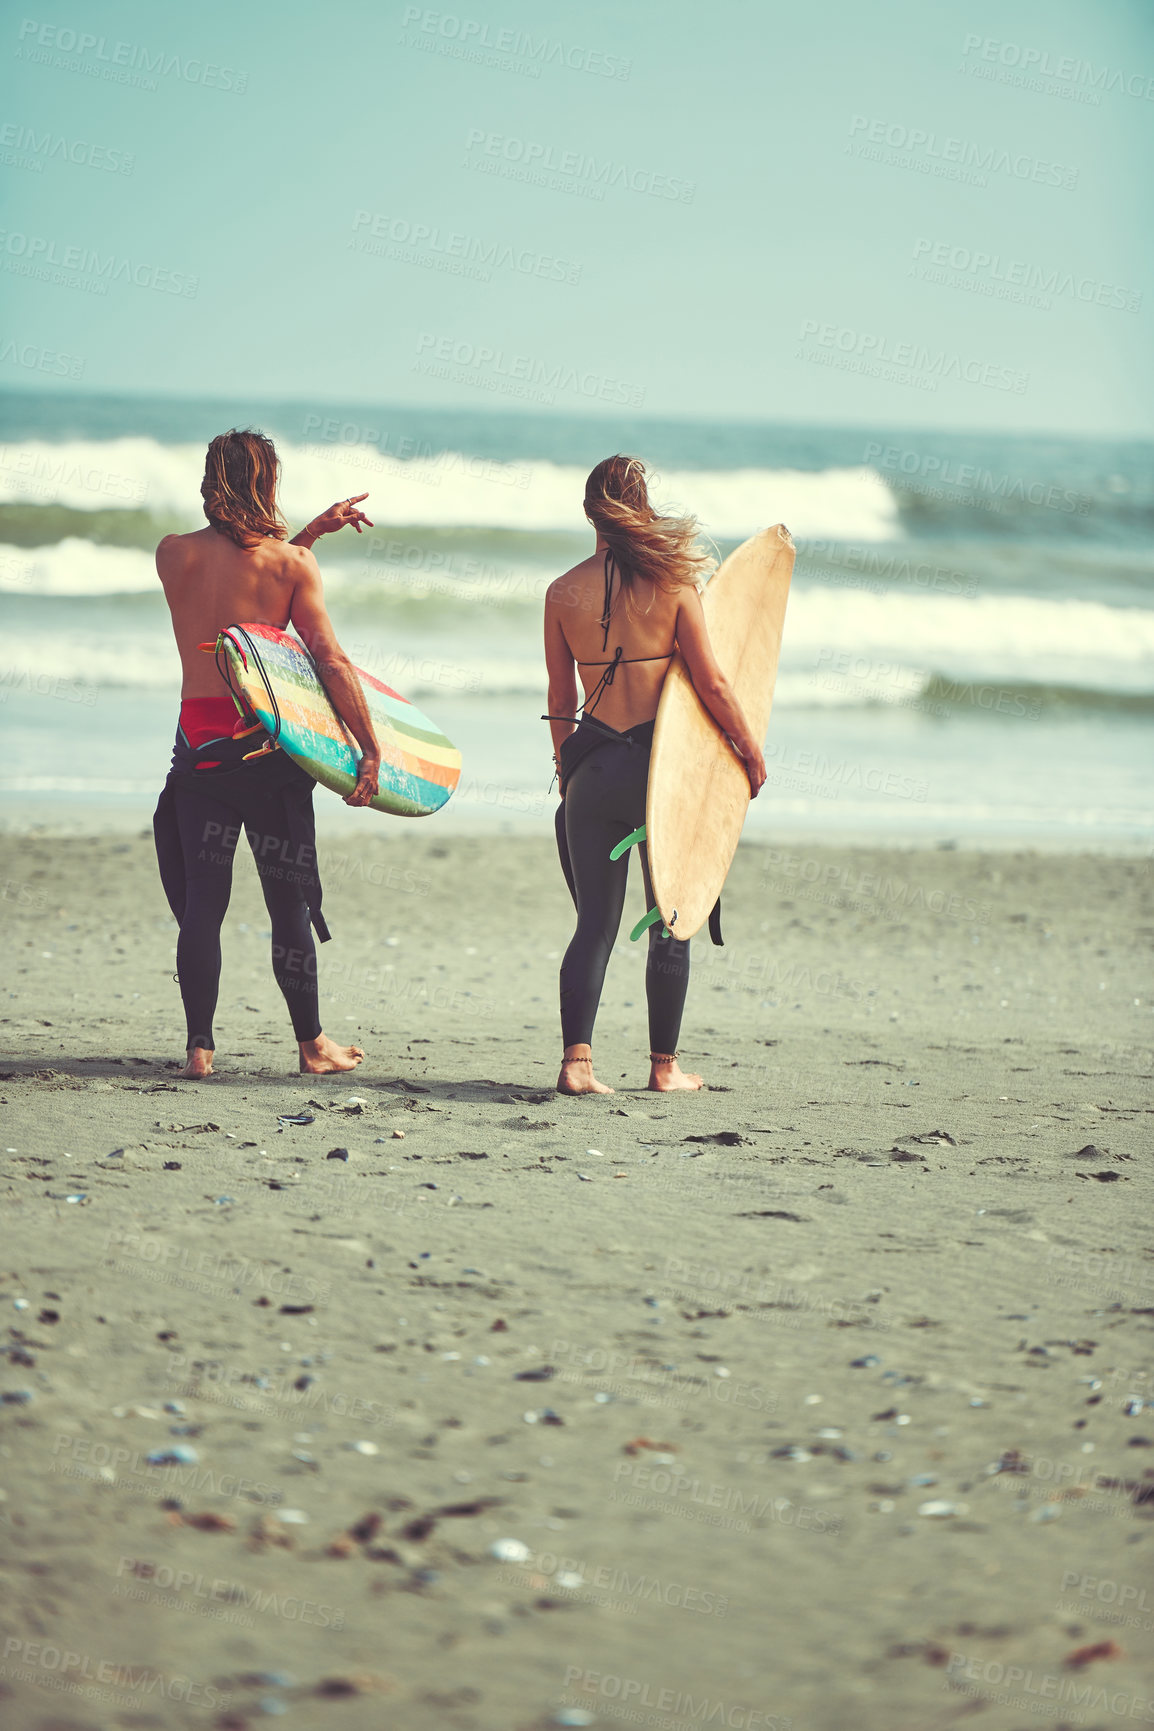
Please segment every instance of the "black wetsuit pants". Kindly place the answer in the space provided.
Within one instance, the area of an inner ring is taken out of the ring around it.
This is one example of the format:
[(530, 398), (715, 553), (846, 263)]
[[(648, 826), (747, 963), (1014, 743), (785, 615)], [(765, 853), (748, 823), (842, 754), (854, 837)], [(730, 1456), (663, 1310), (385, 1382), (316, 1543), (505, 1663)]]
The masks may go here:
[(234, 853), (243, 827), (254, 858), (271, 924), (273, 973), (287, 1004), (297, 1042), (320, 1036), (317, 963), (305, 886), (316, 879), (310, 822), (304, 831), (291, 821), (291, 797), (311, 803), (311, 780), (279, 752), (215, 779), (207, 773), (195, 787), (186, 774), (171, 791), (183, 867), (183, 904), (175, 905), (181, 889), (169, 891), (179, 926), (177, 972), (186, 1015), (188, 1047), (216, 1048), (213, 1027), (221, 967), (220, 929), (230, 901)]
[[(568, 775), (556, 822), (560, 858), (577, 910), (577, 927), (559, 970), (563, 1045), (591, 1043), (607, 964), (618, 934), (625, 899), (629, 854), (611, 862), (611, 848), (644, 823), (652, 722), (597, 744)], [(676, 1052), (689, 976), (691, 943), (663, 937), (660, 920), (649, 928), (646, 979), (650, 1050), (671, 1055)], [(639, 845), (647, 908), (653, 905), (646, 849)]]

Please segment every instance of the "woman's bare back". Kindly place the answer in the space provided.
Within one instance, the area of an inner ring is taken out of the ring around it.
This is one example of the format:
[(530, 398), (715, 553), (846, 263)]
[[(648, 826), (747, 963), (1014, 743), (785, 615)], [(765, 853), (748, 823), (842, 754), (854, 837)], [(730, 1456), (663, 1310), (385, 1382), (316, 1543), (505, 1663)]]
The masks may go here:
[[(675, 646), (679, 596), (642, 577), (635, 579), (629, 592), (623, 591), (619, 571), (610, 559), (608, 570), (611, 581), (607, 633), (605, 629), (606, 554), (599, 550), (558, 579), (549, 590), (564, 637), (577, 665), (587, 701), (596, 691), (599, 681), (605, 681), (590, 713), (619, 732), (655, 718), (664, 678)], [(606, 681), (606, 674), (620, 651), (619, 663)]]

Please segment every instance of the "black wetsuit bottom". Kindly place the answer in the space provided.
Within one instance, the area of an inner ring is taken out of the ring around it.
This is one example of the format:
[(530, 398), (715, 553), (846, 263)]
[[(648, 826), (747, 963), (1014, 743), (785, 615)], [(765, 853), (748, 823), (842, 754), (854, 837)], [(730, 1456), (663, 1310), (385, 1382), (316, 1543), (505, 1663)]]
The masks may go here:
[(273, 974), (287, 1004), (296, 1041), (315, 1040), (321, 1032), (316, 955), (306, 888), (317, 882), (311, 820), (312, 778), (278, 751), (217, 777), (205, 772), (194, 786), (191, 774), (170, 777), (169, 791), (181, 858), (165, 886), (178, 923), (177, 972), (186, 1015), (188, 1048), (216, 1049), (213, 1026), (221, 968), (221, 926), (230, 901), (234, 855), (242, 827), (252, 851), (271, 925)]
[[(625, 900), (629, 854), (611, 862), (611, 848), (645, 822), (646, 795), (653, 724), (647, 723), (597, 743), (567, 775), (555, 825), (562, 866), (577, 909), (577, 927), (559, 970), (563, 1045), (590, 1044), (607, 966), (618, 933)], [(690, 970), (690, 942), (664, 937), (660, 920), (649, 928), (646, 979), (650, 1051), (671, 1054), (676, 1053)], [(653, 903), (646, 848), (638, 846), (648, 909)]]

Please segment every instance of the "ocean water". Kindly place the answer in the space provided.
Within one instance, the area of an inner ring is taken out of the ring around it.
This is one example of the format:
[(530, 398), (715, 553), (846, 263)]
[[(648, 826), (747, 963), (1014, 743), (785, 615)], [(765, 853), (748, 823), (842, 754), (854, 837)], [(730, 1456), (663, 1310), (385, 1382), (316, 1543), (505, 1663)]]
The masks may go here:
[[(327, 538), (317, 545), (337, 633), (354, 660), (424, 706), (465, 750), (463, 786), (434, 824), (546, 833), (554, 805), (540, 635), (542, 593), (550, 580), (591, 549), (580, 505), (587, 469), (615, 449), (637, 452), (656, 470), (655, 501), (694, 512), (718, 557), (767, 523), (786, 522), (799, 549), (766, 754), (770, 780), (748, 823), (758, 839), (817, 837), (1149, 847), (1154, 838), (1150, 769), (1154, 739), (1154, 482), (1150, 445), (1069, 439), (736, 424), (607, 420), (331, 404), (211, 402), (50, 395), (9, 396), (0, 407), (0, 819), (10, 828), (140, 827), (168, 767), (180, 674), (151, 552), (162, 533), (201, 526), (199, 489), (206, 439), (233, 424), (258, 426), (276, 438), (283, 462), (282, 506), (293, 531), (335, 498), (366, 491), (373, 531)], [(318, 794), (321, 830), (378, 822)]]

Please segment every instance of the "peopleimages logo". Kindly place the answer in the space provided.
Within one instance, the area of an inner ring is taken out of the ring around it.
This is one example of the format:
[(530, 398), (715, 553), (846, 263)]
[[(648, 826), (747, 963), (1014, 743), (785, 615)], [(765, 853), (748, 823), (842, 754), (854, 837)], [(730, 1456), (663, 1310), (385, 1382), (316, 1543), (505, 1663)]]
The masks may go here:
[(1074, 88), (1083, 87), (1095, 92), (1110, 91), (1145, 100), (1154, 100), (1154, 76), (1140, 73), (1126, 73), (1104, 64), (1099, 67), (1073, 56), (1053, 57), (1047, 50), (972, 34), (966, 36), (963, 45), (963, 70), (980, 73), (983, 63), (1021, 76), (1026, 82), (1041, 77), (1059, 79)]
[(64, 286), (81, 287), (100, 295), (106, 294), (109, 282), (125, 282), (134, 286), (195, 299), (199, 278), (136, 259), (110, 253), (103, 255), (91, 247), (57, 242), (54, 238), (32, 235), (17, 231), (0, 230), (0, 266), (14, 273), (60, 283)]
[(570, 391), (587, 398), (624, 406), (641, 407), (645, 397), (644, 387), (631, 382), (528, 355), (518, 355), (492, 345), (421, 333), (417, 345), (418, 358), (413, 364), (414, 371), (460, 383), (552, 404), (557, 391)]
[(114, 1690), (131, 1692), (134, 1700), (152, 1696), (156, 1701), (168, 1700), (211, 1710), (227, 1708), (232, 1697), (208, 1684), (201, 1685), (186, 1677), (166, 1675), (146, 1665), (121, 1664), (108, 1659), (81, 1653), (46, 1642), (7, 1637), (4, 1642), (3, 1659), (30, 1669), (21, 1671), (5, 1663), (0, 1669), (0, 1675), (14, 1677), (44, 1686), (51, 1680), (53, 1686), (60, 1684), (77, 1693), (86, 1693), (92, 1698), (108, 1700), (109, 1696), (79, 1689), (77, 1684), (104, 1684)]
[(631, 1679), (570, 1664), (564, 1674), (564, 1689), (574, 1692), (568, 1704), (585, 1705), (591, 1697), (622, 1704), (604, 1710), (616, 1717), (632, 1717), (640, 1707), (705, 1726), (726, 1726), (732, 1731), (791, 1731), (794, 1722), (791, 1718), (736, 1702), (729, 1702), (696, 1695), (644, 1679)]
[(1076, 187), (1081, 170), (997, 145), (988, 145), (897, 122), (853, 115), (850, 126), (850, 142), (844, 148), (846, 154), (985, 187), (987, 173), (1005, 173), (1017, 179), (1070, 190)]
[(0, 145), (7, 151), (24, 153), (28, 161), (15, 163), (8, 157), (9, 165), (34, 167), (39, 172), (44, 161), (59, 161), (103, 171), (128, 175), (134, 172), (135, 158), (132, 153), (80, 139), (71, 139), (48, 131), (40, 132), (29, 126), (10, 122), (0, 126)]
[(943, 281), (948, 287), (955, 278), (966, 286), (1005, 297), (1022, 291), (1032, 294), (1038, 304), (1049, 307), (1049, 297), (1067, 296), (1098, 307), (1137, 312), (1141, 308), (1142, 290), (1121, 286), (1055, 266), (1033, 264), (982, 250), (921, 237), (915, 241), (912, 256), (916, 262), (915, 274), (928, 281)]
[(545, 36), (535, 38), (527, 32), (509, 27), (491, 30), (490, 24), (409, 4), (402, 18), (402, 30), (415, 30), (412, 41), (402, 34), (400, 43), (508, 70), (516, 70), (538, 79), (544, 64), (620, 80), (629, 79), (632, 60)]
[[(814, 342), (845, 357), (872, 365), (891, 365), (925, 377), (927, 389), (935, 389), (940, 381), (955, 381), (1022, 394), (1028, 385), (1029, 373), (977, 358), (932, 348), (912, 341), (895, 341), (885, 333), (863, 331), (807, 318), (800, 327), (799, 337), (802, 342)], [(798, 350), (799, 358), (822, 359), (803, 350)]]
[(543, 280), (562, 282), (574, 286), (580, 281), (582, 266), (568, 260), (504, 242), (488, 241), (436, 225), (359, 209), (353, 215), (352, 228), (355, 238), (347, 244), (356, 251), (401, 262), (418, 264), (456, 274), (469, 274), (482, 281), (490, 281), (493, 269), (507, 269)]
[(956, 1690), (977, 1698), (1022, 1708), (1028, 1706), (1031, 1713), (1042, 1714), (1041, 1701), (1059, 1702), (1062, 1706), (1077, 1706), (1146, 1724), (1154, 1724), (1154, 1700), (1107, 1688), (1071, 1675), (1037, 1671), (1031, 1667), (952, 1652), (946, 1667), (945, 1690)]
[(19, 25), (16, 58), (154, 91), (158, 88), (153, 73), (162, 77), (175, 76), (180, 81), (240, 94), (247, 90), (247, 73), (162, 49), (150, 49), (130, 42), (116, 41), (71, 27), (25, 19)]
[(464, 167), (568, 190), (581, 189), (581, 195), (603, 200), (606, 186), (643, 195), (689, 203), (694, 201), (697, 183), (606, 158), (600, 159), (581, 151), (558, 150), (551, 144), (473, 128), (467, 136)]

